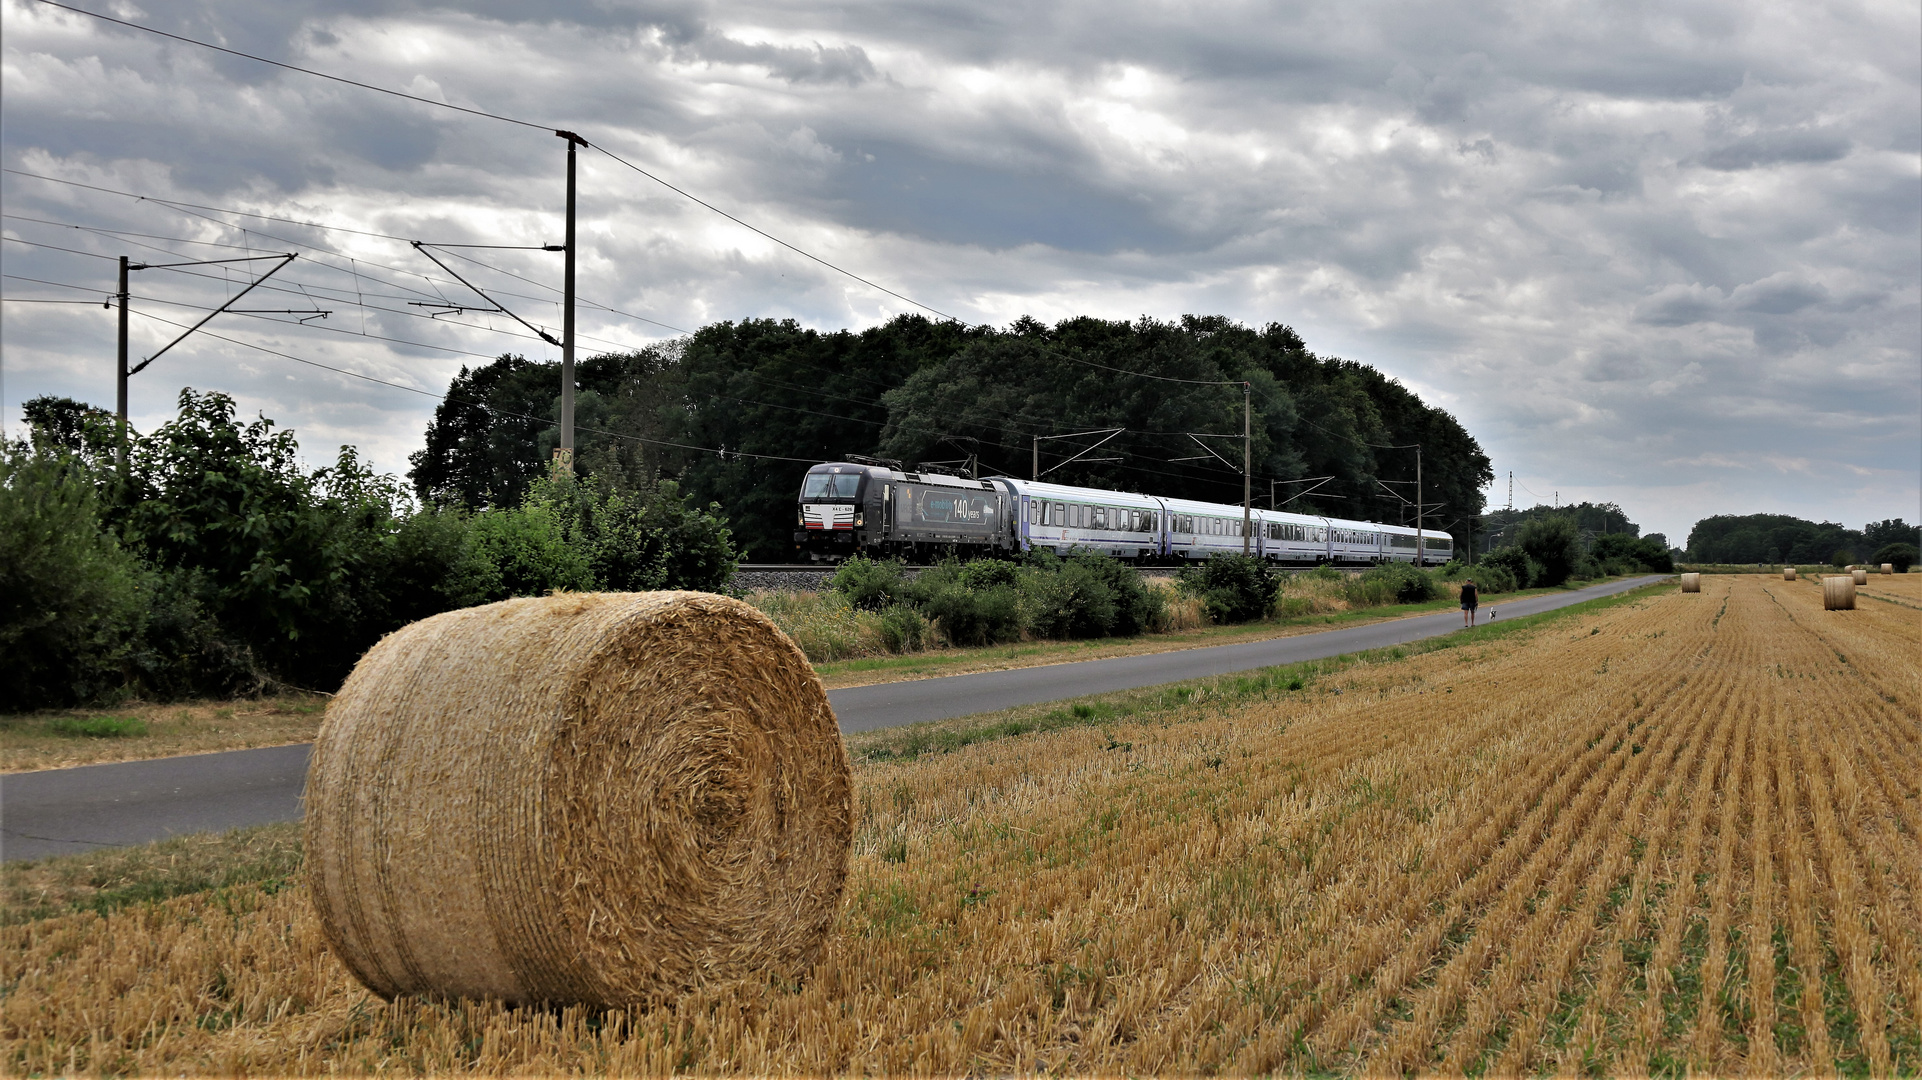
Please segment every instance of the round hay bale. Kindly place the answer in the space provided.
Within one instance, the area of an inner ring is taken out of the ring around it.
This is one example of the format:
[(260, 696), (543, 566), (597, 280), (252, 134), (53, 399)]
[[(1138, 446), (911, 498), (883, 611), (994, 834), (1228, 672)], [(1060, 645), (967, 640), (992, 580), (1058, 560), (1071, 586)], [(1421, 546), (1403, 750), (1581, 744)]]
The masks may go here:
[(383, 998), (409, 994), (611, 1006), (654, 1001), (699, 984), (738, 977), (798, 979), (814, 964), (838, 910), (853, 836), (851, 764), (824, 690), (800, 651), (763, 614), (738, 600), (700, 592), (569, 594), (513, 600), (434, 616), (388, 635), (361, 660), (329, 708), (313, 751), (305, 797), (306, 870), (325, 939), (354, 975)]
[(1823, 597), (1825, 610), (1854, 610), (1856, 606), (1856, 579), (1852, 576), (1836, 575), (1823, 577)]
[(1699, 593), (1701, 589), (1701, 574), (1696, 572), (1680, 574), (1680, 588), (1683, 593)]
[(1893, 575), (1894, 568), (1892, 563), (1885, 562), (1880, 565), (1880, 573), (1884, 575)]
[(1796, 567), (1791, 566), (1784, 569), (1783, 577), (1785, 581), (1794, 581), (1798, 580), (1798, 572)]
[(1860, 568), (1854, 568), (1851, 575), (1854, 585), (1867, 585), (1867, 573), (1866, 569)]

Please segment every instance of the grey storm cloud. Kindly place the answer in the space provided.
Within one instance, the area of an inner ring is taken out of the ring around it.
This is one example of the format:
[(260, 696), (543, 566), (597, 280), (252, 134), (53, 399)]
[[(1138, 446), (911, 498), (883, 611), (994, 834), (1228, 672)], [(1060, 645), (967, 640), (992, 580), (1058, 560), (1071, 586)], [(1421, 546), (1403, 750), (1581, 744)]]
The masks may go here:
[[(1203, 312), (1294, 325), (1317, 350), (1375, 364), (1454, 412), (1527, 487), (1620, 502), (1643, 524), (1679, 537), (1700, 513), (1772, 510), (1848, 520), (1916, 513), (1922, 438), (1922, 80), (1915, 4), (1773, 5), (1707, 0), (1569, 8), (1487, 0), (1235, 6), (1133, 2), (735, 2), (319, 0), (300, 5), (184, 0), (111, 10), (145, 25), (430, 98), (564, 128), (814, 253), (968, 321)], [(315, 456), (356, 441), (383, 467), (403, 471), (433, 400), (295, 363), (281, 353), (434, 392), (461, 364), (548, 347), (505, 320), (431, 305), (472, 300), (403, 241), (538, 244), (557, 240), (562, 146), (552, 135), (356, 89), (65, 14), (28, 0), (0, 0), (5, 26), (2, 159), (13, 170), (192, 204), (181, 208), (6, 174), (8, 297), (97, 296), (118, 253), (300, 250), (280, 300), (336, 309), (326, 320), (224, 320), (222, 334), (169, 354), (136, 395), (136, 422), (157, 423), (180, 385), (223, 389), (298, 429)], [(581, 157), (583, 338), (589, 348), (628, 347), (721, 319), (788, 316), (819, 327), (865, 326), (908, 308), (705, 211), (595, 150)], [(95, 308), (9, 303), (6, 324), (6, 416), (37, 392), (102, 400), (108, 327)], [(557, 323), (553, 255), (500, 251), (469, 267), (536, 326)], [(144, 276), (146, 335), (238, 287), (233, 274)], [(359, 230), (333, 231), (223, 213), (234, 210)]]

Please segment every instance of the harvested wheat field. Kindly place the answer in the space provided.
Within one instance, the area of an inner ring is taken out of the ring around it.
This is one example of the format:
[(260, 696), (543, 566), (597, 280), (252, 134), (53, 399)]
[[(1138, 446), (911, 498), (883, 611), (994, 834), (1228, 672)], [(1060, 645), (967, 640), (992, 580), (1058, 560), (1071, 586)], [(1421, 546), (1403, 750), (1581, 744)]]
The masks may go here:
[(1295, 689), (1237, 693), (1231, 681), (1125, 723), (978, 742), (950, 754), (856, 764), (857, 849), (841, 914), (814, 975), (798, 985), (713, 985), (666, 1007), (628, 1014), (376, 999), (328, 954), (304, 889), (236, 887), (116, 912), (48, 918), (0, 930), (1, 1033), (9, 1072), (961, 1073), (973, 1072), (1913, 1073), (1922, 1068), (1922, 734), (1917, 725), (1922, 623), (1906, 581), (1849, 612), (1823, 612), (1819, 583), (1707, 574), (1697, 595), (1668, 587), (1519, 634), (1338, 669)]

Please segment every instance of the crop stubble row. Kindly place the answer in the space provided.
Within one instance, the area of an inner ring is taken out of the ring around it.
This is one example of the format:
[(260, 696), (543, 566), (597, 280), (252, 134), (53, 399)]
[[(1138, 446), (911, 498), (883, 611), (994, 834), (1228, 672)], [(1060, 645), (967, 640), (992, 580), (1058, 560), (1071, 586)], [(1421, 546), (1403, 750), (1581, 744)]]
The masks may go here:
[(1546, 629), (1524, 642), (1462, 648), (1349, 672), (1277, 700), (1218, 708), (1205, 699), (1162, 721), (980, 744), (944, 757), (860, 768), (858, 852), (843, 918), (816, 976), (802, 987), (713, 987), (666, 1008), (601, 1018), (366, 998), (324, 954), (298, 892), (177, 900), (147, 911), (49, 920), (8, 931), (4, 1035), (12, 1068), (569, 1071), (1166, 1071), (1334, 1068), (1364, 1071), (1694, 1070), (1776, 1072), (1857, 1062), (1880, 1075), (1921, 1066), (1922, 995), (1915, 620), (1893, 603), (1824, 614), (1816, 589), (1717, 575), (1697, 595), (1661, 595)]

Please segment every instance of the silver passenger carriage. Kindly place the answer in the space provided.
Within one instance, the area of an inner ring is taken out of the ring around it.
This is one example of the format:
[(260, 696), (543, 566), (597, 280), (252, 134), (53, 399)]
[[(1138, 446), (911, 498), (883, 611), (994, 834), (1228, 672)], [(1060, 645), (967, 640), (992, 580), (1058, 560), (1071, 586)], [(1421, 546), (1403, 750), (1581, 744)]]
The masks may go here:
[(1164, 517), (1167, 500), (1131, 493), (1082, 488), (999, 477), (993, 481), (1008, 493), (1015, 516), (1015, 530), (1021, 551), (1040, 547), (1061, 554), (1077, 549), (1133, 560), (1156, 558), (1165, 554)]

